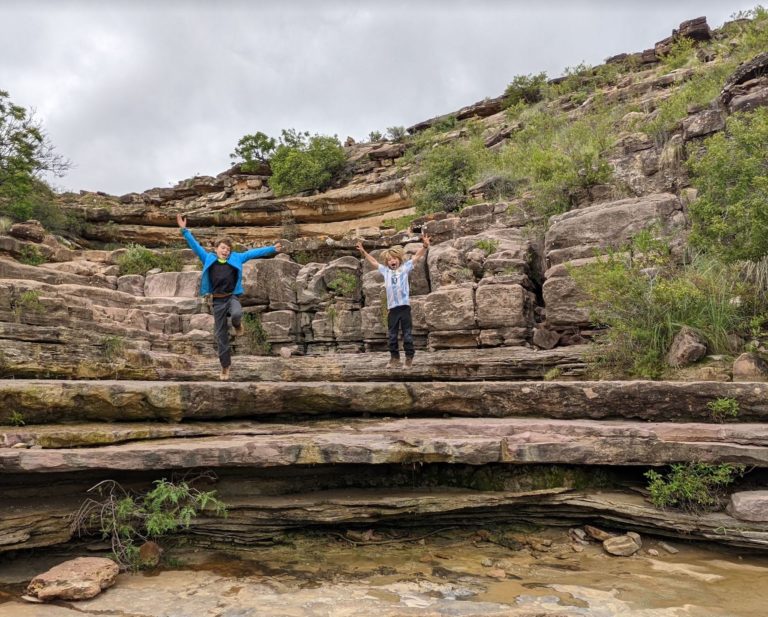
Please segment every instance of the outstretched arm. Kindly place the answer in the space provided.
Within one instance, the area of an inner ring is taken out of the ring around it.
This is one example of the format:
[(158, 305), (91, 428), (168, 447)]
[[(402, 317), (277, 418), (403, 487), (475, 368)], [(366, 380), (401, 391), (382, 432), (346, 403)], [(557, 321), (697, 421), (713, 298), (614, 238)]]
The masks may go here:
[(414, 262), (422, 258), (426, 253), (430, 245), (430, 237), (426, 234), (422, 234), (422, 246), (415, 254), (412, 259)]
[(361, 241), (357, 241), (356, 248), (360, 251), (362, 255), (374, 268), (378, 269), (380, 263), (366, 251), (363, 246)]
[(190, 230), (187, 229), (187, 222), (186, 218), (180, 214), (177, 214), (176, 219), (179, 227), (188, 245), (203, 262), (205, 261), (207, 253), (199, 243), (195, 239)]

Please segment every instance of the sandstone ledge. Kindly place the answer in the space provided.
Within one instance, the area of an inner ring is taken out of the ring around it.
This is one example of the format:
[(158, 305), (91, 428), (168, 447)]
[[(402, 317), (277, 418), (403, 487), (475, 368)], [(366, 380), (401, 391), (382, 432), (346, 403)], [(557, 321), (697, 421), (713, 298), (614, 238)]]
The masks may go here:
[(277, 468), (297, 465), (437, 463), (480, 465), (491, 463), (544, 463), (590, 465), (663, 465), (673, 462), (741, 463), (761, 467), (768, 467), (768, 424), (717, 425), (693, 423), (680, 424), (567, 420), (469, 418), (362, 420), (305, 422), (300, 426), (273, 424), (252, 424), (250, 428), (240, 427), (236, 433), (205, 437), (160, 439), (104, 446), (60, 449), (0, 448), (0, 473), (53, 473), (95, 470), (161, 470), (207, 468)]
[[(10, 422), (11, 413), (21, 414), (26, 424), (114, 421), (131, 422), (150, 420), (170, 421), (317, 416), (337, 417), (366, 414), (392, 416), (545, 417), (560, 419), (613, 419), (676, 422), (713, 422), (706, 404), (720, 397), (734, 398), (739, 404), (738, 422), (768, 422), (768, 384), (756, 383), (617, 381), (590, 381), (370, 382), (191, 382), (28, 380), (0, 380), (0, 422)], [(148, 425), (136, 430), (150, 439), (162, 435), (161, 425)], [(0, 434), (9, 435), (20, 431), (9, 427)], [(87, 438), (87, 433), (75, 431), (73, 437)]]

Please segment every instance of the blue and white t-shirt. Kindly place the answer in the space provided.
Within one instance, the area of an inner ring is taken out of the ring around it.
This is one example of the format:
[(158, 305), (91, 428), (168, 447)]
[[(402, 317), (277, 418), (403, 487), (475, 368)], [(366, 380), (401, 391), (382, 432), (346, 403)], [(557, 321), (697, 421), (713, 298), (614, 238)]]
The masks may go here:
[(387, 308), (391, 309), (398, 306), (409, 305), (409, 274), (413, 268), (413, 264), (412, 260), (406, 260), (397, 270), (392, 270), (387, 266), (380, 264), (377, 270), (384, 276), (384, 280), (387, 298)]

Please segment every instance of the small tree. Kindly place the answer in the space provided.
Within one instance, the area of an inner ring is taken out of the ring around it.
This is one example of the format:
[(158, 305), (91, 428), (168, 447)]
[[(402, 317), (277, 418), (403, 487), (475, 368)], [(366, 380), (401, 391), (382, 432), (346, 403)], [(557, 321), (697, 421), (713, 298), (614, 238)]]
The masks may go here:
[(249, 172), (256, 171), (260, 165), (268, 162), (269, 158), (276, 148), (277, 143), (275, 139), (268, 136), (262, 132), (257, 132), (254, 134), (248, 134), (244, 136), (239, 140), (234, 152), (229, 156), (234, 160), (242, 160), (241, 167), (242, 171)]
[(346, 157), (343, 147), (336, 136), (312, 135), (307, 132), (298, 132), (293, 129), (283, 130), (280, 141), (270, 161), (273, 173), (269, 184), (277, 196), (295, 193), (308, 190), (324, 190), (329, 187), (335, 177), (343, 168), (346, 162)]
[(519, 75), (515, 76), (512, 81), (507, 87), (505, 92), (506, 102), (508, 106), (512, 106), (521, 102), (527, 104), (533, 104), (543, 99), (544, 95), (544, 90), (547, 84), (547, 76), (545, 71), (537, 74)]
[(5, 215), (15, 220), (24, 220), (35, 217), (45, 223), (50, 213), (52, 194), (49, 188), (42, 179), (45, 174), (63, 175), (71, 164), (55, 152), (40, 124), (30, 112), (10, 100), (8, 92), (0, 90), (0, 215)]

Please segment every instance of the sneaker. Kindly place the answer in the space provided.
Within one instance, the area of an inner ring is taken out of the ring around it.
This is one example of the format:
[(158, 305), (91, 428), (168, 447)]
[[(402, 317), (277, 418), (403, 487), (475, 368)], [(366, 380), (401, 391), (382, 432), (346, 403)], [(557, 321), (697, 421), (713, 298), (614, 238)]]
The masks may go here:
[(411, 368), (413, 364), (413, 358), (409, 357), (405, 359), (405, 368)]
[(397, 369), (401, 368), (401, 363), (399, 358), (391, 358), (386, 366), (386, 368), (391, 369)]
[(224, 381), (229, 381), (230, 371), (229, 367), (224, 368), (223, 366), (220, 371), (219, 380)]
[(244, 324), (241, 322), (239, 325), (233, 328), (233, 331), (236, 336), (242, 336), (245, 332)]

